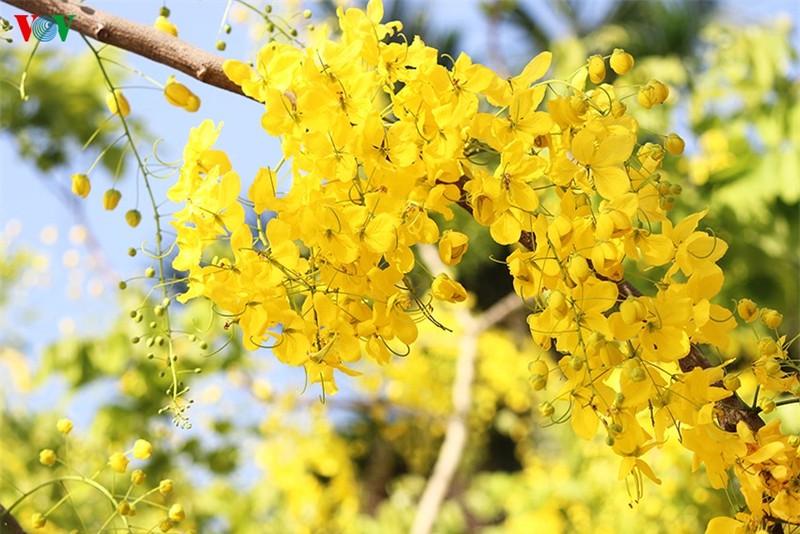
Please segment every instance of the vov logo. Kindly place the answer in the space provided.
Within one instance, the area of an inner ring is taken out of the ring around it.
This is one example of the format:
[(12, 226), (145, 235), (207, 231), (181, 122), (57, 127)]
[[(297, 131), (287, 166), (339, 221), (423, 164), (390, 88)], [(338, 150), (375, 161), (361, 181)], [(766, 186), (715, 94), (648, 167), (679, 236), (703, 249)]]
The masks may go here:
[(40, 42), (50, 41), (58, 34), (62, 42), (66, 40), (67, 36), (72, 24), (75, 15), (53, 14), (52, 17), (33, 15), (15, 15), (23, 40), (27, 43), (32, 35)]

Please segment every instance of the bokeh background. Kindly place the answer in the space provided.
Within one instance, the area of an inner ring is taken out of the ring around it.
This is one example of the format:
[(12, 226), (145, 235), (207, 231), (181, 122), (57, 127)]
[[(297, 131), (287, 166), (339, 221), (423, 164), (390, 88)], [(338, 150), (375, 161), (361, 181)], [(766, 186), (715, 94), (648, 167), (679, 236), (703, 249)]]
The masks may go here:
[[(143, 330), (127, 316), (150, 291), (142, 274), (152, 261), (126, 252), (153, 240), (153, 227), (137, 170), (104, 103), (105, 89), (93, 57), (77, 34), (41, 45), (26, 70), (34, 43), (24, 43), (16, 29), (4, 34), (14, 42), (0, 44), (0, 252), (0, 389), (0, 503), (6, 504), (52, 475), (37, 462), (39, 448), (63, 446), (53, 424), (61, 416), (75, 420), (70, 462), (84, 472), (104, 463), (107, 455), (143, 436), (158, 445), (147, 472), (175, 480), (189, 517), (184, 527), (203, 532), (408, 532), (420, 496), (437, 455), (451, 408), (451, 390), (460, 332), (457, 309), (438, 308), (437, 319), (455, 330), (450, 336), (427, 324), (413, 353), (380, 370), (365, 364), (365, 377), (343, 381), (341, 393), (322, 404), (314, 391), (303, 391), (304, 374), (279, 367), (267, 350), (248, 354), (223, 326), (224, 321), (200, 304), (171, 309), (181, 328), (195, 331), (212, 349), (188, 342), (178, 350), (203, 373), (192, 378), (191, 429), (177, 430), (159, 410), (166, 401), (160, 366), (145, 359), (146, 349), (129, 341)], [(684, 187), (674, 217), (709, 208), (704, 224), (731, 245), (722, 265), (727, 277), (721, 305), (745, 296), (783, 312), (786, 332), (800, 331), (800, 110), (798, 6), (791, 1), (530, 1), (498, 0), (482, 2), (386, 2), (386, 18), (402, 20), (406, 36), (416, 35), (455, 58), (461, 51), (501, 72), (513, 74), (541, 49), (554, 51), (555, 77), (564, 77), (592, 55), (623, 47), (637, 58), (631, 84), (656, 78), (671, 86), (670, 102), (642, 119), (642, 130), (653, 138), (675, 130), (687, 141), (686, 158), (666, 169), (670, 181)], [(559, 388), (532, 392), (527, 364), (541, 355), (525, 331), (524, 315), (513, 315), (478, 339), (477, 377), (471, 395), (468, 448), (434, 529), (438, 532), (543, 532), (700, 532), (710, 517), (730, 514), (738, 503), (734, 491), (711, 491), (701, 470), (692, 474), (688, 453), (670, 444), (650, 458), (663, 484), (646, 486), (643, 500), (617, 476), (618, 462), (601, 442), (578, 442), (568, 425), (551, 425), (534, 408)], [(167, 105), (160, 88), (172, 71), (121, 51), (112, 74), (131, 103), (135, 139), (151, 161), (178, 162), (189, 130), (205, 118), (225, 122), (219, 144), (244, 180), (280, 159), (277, 142), (262, 132), (256, 104), (178, 75), (203, 101), (195, 115)], [(211, 51), (220, 38), (227, 43), (223, 56), (248, 60), (269, 37), (261, 20), (239, 2), (168, 1), (182, 39)], [(456, 273), (473, 296), (476, 313), (489, 308), (512, 290), (505, 266), (487, 259), (506, 254), (464, 216), (453, 223), (471, 236), (470, 254)], [(79, 492), (52, 515), (45, 532), (98, 528), (106, 517), (93, 517), (96, 496)], [(154, 21), (163, 2), (94, 1), (93, 6), (147, 25)], [(335, 14), (332, 2), (275, 3), (273, 13), (299, 25), (298, 12), (308, 7), (317, 25)], [(91, 168), (103, 152), (92, 173), (93, 193), (84, 201), (70, 194), (70, 174)], [(61, 499), (63, 488), (56, 487), (25, 502), (20, 518)], [(740, 339), (721, 358), (736, 358), (732, 369), (751, 358), (750, 339)], [(103, 211), (100, 195), (113, 185), (123, 193), (119, 209)], [(132, 207), (146, 215), (138, 228), (127, 227), (122, 214)], [(782, 418), (800, 430), (797, 405), (782, 408)], [(167, 167), (155, 188), (162, 199), (173, 178)], [(17, 9), (0, 3), (0, 16), (12, 21)], [(28, 101), (21, 101), (19, 87), (23, 70)], [(129, 280), (126, 292), (117, 290), (118, 280)]]

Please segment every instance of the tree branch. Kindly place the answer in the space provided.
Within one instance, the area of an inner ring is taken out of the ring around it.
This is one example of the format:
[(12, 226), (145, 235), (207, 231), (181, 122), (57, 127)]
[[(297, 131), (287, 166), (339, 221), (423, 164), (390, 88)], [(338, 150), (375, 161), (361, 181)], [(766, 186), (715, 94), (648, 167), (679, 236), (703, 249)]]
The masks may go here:
[[(466, 445), (468, 433), (467, 420), (472, 398), (472, 386), (478, 349), (478, 338), (481, 333), (499, 322), (524, 303), (516, 294), (512, 293), (500, 300), (478, 317), (473, 317), (464, 306), (456, 308), (456, 320), (461, 327), (462, 331), (456, 363), (455, 376), (452, 388), (452, 413), (449, 419), (444, 439), (432, 473), (421, 496), (412, 528), (412, 534), (427, 534), (431, 532), (456, 472)], [(423, 262), (427, 264), (432, 273), (442, 272), (447, 269), (441, 261), (435, 248), (430, 245), (419, 245), (418, 250)]]
[(13, 515), (0, 503), (0, 534), (26, 534), (24, 530)]
[(51, 16), (55, 14), (75, 15), (70, 29), (101, 42), (109, 44), (177, 70), (186, 74), (204, 83), (244, 96), (240, 87), (229, 80), (222, 70), (223, 58), (192, 45), (155, 28), (137, 23), (109, 14), (73, 0), (0, 0), (5, 3), (39, 16)]

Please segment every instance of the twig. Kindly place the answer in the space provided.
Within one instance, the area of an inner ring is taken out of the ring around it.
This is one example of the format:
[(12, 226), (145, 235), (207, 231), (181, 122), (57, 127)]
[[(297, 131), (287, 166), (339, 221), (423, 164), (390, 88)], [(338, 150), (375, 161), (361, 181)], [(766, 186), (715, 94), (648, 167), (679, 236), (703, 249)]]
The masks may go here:
[[(460, 341), (452, 390), (453, 411), (449, 418), (444, 441), (439, 452), (434, 468), (421, 497), (412, 528), (412, 534), (429, 534), (432, 529), (460, 462), (466, 443), (468, 430), (466, 421), (471, 403), (471, 390), (474, 377), (479, 334), (496, 324), (522, 305), (523, 301), (516, 294), (511, 293), (496, 303), (479, 317), (473, 317), (464, 306), (456, 309), (456, 320), (463, 330)], [(446, 268), (442, 263), (435, 249), (429, 245), (420, 245), (418, 249), (422, 259), (433, 273), (443, 272)]]
[(72, 0), (0, 0), (5, 3), (40, 16), (51, 16), (55, 14), (75, 15), (70, 29), (84, 35), (178, 70), (205, 83), (244, 96), (240, 87), (227, 78), (222, 69), (223, 58), (219, 56), (194, 46), (155, 28), (121, 18)]

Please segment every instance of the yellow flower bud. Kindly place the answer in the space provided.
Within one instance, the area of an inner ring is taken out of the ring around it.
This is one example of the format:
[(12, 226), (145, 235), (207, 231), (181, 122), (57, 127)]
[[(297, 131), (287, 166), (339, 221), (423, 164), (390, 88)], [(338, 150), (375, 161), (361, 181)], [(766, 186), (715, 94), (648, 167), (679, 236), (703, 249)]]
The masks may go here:
[(119, 515), (124, 516), (129, 515), (131, 508), (130, 503), (127, 501), (121, 501), (117, 506), (117, 511)]
[(141, 213), (135, 209), (128, 210), (125, 215), (125, 218), (128, 225), (134, 228), (138, 226), (141, 221)]
[(171, 35), (174, 37), (178, 37), (178, 30), (176, 26), (171, 22), (170, 22), (166, 16), (160, 15), (153, 24), (155, 28)]
[(146, 475), (141, 469), (137, 469), (132, 472), (131, 477), (131, 481), (133, 485), (140, 485), (144, 483), (146, 479)]
[(121, 111), (121, 117), (127, 117), (130, 113), (130, 106), (128, 101), (120, 89), (116, 89), (112, 92), (109, 92), (106, 96), (106, 104), (111, 113), (116, 114)]
[(72, 175), (72, 192), (76, 195), (85, 198), (88, 196), (91, 190), (91, 182), (86, 174), (81, 174), (77, 173)]
[(184, 109), (191, 112), (197, 111), (200, 106), (200, 99), (195, 95), (184, 85), (178, 82), (171, 76), (168, 80), (164, 90), (164, 94), (166, 99), (170, 104)]
[(770, 413), (775, 410), (776, 406), (775, 402), (770, 399), (765, 399), (759, 402), (759, 406), (763, 413)]
[(174, 524), (169, 519), (165, 519), (159, 524), (159, 528), (161, 532), (167, 532), (173, 528)]
[(769, 309), (763, 309), (761, 313), (761, 321), (769, 328), (774, 330), (778, 328), (783, 320), (783, 316), (775, 310)]
[(675, 155), (679, 155), (683, 154), (685, 147), (685, 142), (681, 137), (674, 133), (670, 133), (667, 137), (664, 145), (667, 151), (671, 154)]
[(551, 403), (547, 401), (544, 401), (539, 404), (539, 410), (540, 414), (544, 417), (548, 417), (552, 416), (555, 410)]
[(439, 300), (450, 302), (463, 302), (466, 298), (467, 295), (465, 290), (461, 284), (451, 279), (445, 274), (440, 274), (433, 281), (431, 288), (433, 296)]
[(445, 231), (439, 242), (439, 254), (443, 263), (449, 266), (457, 265), (461, 260), (468, 248), (468, 236), (460, 232), (454, 231)]
[(592, 83), (599, 84), (606, 78), (606, 72), (605, 63), (601, 55), (595, 55), (589, 58), (588, 66), (589, 76)]
[(41, 529), (46, 525), (47, 521), (46, 517), (42, 514), (37, 512), (37, 513), (32, 514), (31, 518), (31, 522), (36, 529)]
[(768, 356), (772, 356), (778, 353), (778, 347), (776, 343), (772, 339), (768, 338), (762, 338), (759, 342), (759, 350), (761, 354)]
[(123, 473), (126, 471), (129, 461), (127, 457), (123, 454), (118, 452), (112, 454), (109, 458), (108, 464), (112, 469), (114, 471), (118, 473)]
[(754, 321), (758, 318), (758, 307), (752, 300), (748, 299), (741, 299), (737, 305), (737, 313), (746, 323), (750, 323)]
[(741, 386), (741, 382), (739, 378), (735, 375), (727, 374), (723, 379), (723, 385), (726, 389), (730, 391), (734, 391), (738, 390)]
[(669, 88), (664, 84), (656, 80), (651, 80), (648, 84), (642, 87), (637, 94), (637, 99), (642, 106), (648, 109), (655, 105), (661, 104), (666, 101), (669, 95)]
[(51, 449), (42, 449), (39, 454), (39, 462), (44, 465), (48, 466), (52, 466), (56, 463), (57, 459), (56, 453)]
[(66, 418), (62, 418), (57, 421), (56, 425), (57, 431), (65, 435), (70, 433), (73, 428), (73, 424), (71, 420)]
[(537, 360), (529, 363), (528, 370), (530, 371), (531, 375), (529, 380), (534, 390), (540, 391), (546, 387), (549, 375), (549, 368), (547, 362), (543, 360)]
[(159, 492), (163, 495), (167, 495), (173, 492), (173, 481), (170, 479), (165, 479), (159, 482)]
[(168, 515), (171, 520), (175, 522), (179, 522), (185, 519), (185, 510), (181, 504), (173, 504), (168, 511)]
[(780, 363), (775, 357), (770, 357), (765, 360), (764, 364), (764, 368), (768, 375), (774, 376), (781, 372), (781, 367)]
[(117, 206), (121, 198), (121, 194), (118, 190), (110, 189), (105, 192), (103, 196), (103, 205), (105, 209), (110, 211), (114, 210)]
[(138, 459), (143, 460), (150, 458), (152, 451), (152, 445), (149, 441), (142, 439), (137, 439), (134, 445), (133, 450), (133, 456)]
[(565, 317), (568, 310), (567, 303), (564, 294), (559, 291), (554, 291), (550, 293), (548, 300), (548, 307), (556, 318), (561, 318)]
[(634, 66), (634, 60), (633, 56), (622, 49), (616, 48), (613, 52), (610, 59), (610, 65), (612, 69), (616, 74), (621, 75), (626, 73)]

